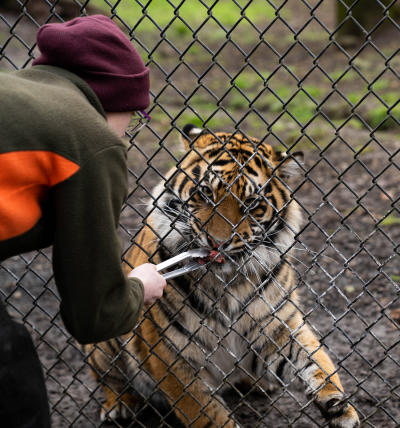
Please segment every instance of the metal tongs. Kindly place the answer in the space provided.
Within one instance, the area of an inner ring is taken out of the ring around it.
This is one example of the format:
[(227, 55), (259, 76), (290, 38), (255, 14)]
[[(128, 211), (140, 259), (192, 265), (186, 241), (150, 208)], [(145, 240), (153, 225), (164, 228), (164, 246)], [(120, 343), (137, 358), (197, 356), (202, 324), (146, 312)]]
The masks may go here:
[(182, 267), (167, 273), (161, 275), (166, 279), (171, 279), (180, 276), (204, 266), (193, 259), (206, 257), (210, 254), (210, 250), (203, 248), (197, 248), (184, 252), (162, 262), (156, 265), (157, 272), (168, 268), (186, 260), (192, 260)]

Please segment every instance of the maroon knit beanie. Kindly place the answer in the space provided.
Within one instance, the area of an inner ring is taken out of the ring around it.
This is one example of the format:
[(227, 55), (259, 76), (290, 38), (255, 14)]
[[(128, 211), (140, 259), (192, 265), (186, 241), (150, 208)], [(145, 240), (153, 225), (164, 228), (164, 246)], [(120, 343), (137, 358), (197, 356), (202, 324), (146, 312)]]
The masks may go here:
[(146, 109), (150, 105), (149, 86), (149, 71), (138, 53), (128, 38), (110, 18), (102, 15), (95, 15), (91, 16), (80, 17), (64, 23), (47, 24), (41, 27), (37, 34), (37, 41), (41, 54), (33, 63), (33, 65), (51, 65), (64, 68), (76, 74), (88, 83), (100, 99), (105, 111), (112, 112), (126, 112)]

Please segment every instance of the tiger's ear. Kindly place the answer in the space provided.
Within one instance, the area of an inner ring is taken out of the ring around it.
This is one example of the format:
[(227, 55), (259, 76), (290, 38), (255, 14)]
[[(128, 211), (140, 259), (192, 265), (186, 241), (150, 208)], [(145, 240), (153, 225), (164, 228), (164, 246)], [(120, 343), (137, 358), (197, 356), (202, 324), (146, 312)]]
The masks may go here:
[(278, 164), (277, 169), (278, 175), (285, 179), (292, 177), (298, 176), (301, 172), (304, 161), (304, 152), (299, 151), (292, 153), (280, 152), (276, 152)]
[(184, 126), (183, 130), (183, 134), (181, 134), (181, 141), (183, 142), (185, 149), (190, 149), (191, 143), (204, 131), (192, 124), (188, 124)]

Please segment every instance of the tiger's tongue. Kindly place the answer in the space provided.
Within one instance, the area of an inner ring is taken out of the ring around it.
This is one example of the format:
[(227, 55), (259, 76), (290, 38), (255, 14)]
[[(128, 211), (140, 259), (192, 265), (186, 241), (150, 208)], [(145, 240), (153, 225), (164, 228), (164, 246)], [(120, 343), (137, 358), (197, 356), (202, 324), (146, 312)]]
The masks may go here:
[(197, 259), (200, 264), (205, 264), (209, 262), (224, 263), (225, 263), (225, 258), (223, 255), (219, 254), (217, 250), (210, 250), (209, 255), (205, 257)]
[(211, 250), (209, 255), (210, 261), (214, 261), (218, 263), (225, 263), (225, 259), (223, 255), (219, 254), (218, 251), (214, 250)]

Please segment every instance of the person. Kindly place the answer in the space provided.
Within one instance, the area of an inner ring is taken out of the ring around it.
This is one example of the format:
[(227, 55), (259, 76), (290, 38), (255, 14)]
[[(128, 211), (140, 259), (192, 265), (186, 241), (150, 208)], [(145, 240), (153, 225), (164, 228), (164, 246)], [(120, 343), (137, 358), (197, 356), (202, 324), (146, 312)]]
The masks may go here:
[[(21, 253), (52, 245), (54, 279), (60, 296), (60, 313), (66, 328), (75, 339), (82, 344), (99, 342), (129, 332), (134, 328), (143, 305), (150, 304), (162, 295), (166, 282), (152, 264), (141, 265), (125, 276), (121, 266), (121, 251), (117, 232), (121, 208), (127, 193), (127, 161), (126, 144), (122, 138), (134, 112), (145, 110), (149, 105), (149, 71), (129, 39), (110, 18), (100, 15), (78, 17), (65, 23), (46, 24), (39, 29), (36, 40), (41, 54), (29, 68), (0, 75), (0, 261)], [(30, 335), (23, 326), (12, 319), (0, 300), (0, 420), (2, 426), (47, 428), (50, 424), (46, 392), (39, 362)]]

